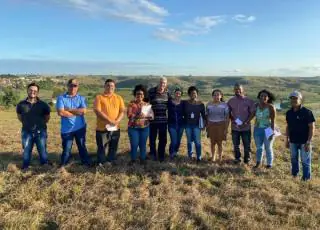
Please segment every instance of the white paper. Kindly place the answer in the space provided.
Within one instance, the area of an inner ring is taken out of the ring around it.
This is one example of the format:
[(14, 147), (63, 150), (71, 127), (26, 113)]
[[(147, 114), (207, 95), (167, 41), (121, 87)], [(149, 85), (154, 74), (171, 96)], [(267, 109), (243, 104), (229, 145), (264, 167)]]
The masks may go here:
[(265, 134), (267, 139), (269, 139), (273, 134), (274, 136), (274, 132), (271, 127), (269, 127), (265, 129)]
[(281, 136), (282, 135), (280, 129), (277, 127), (275, 127), (274, 134), (275, 137)]
[(191, 119), (194, 119), (194, 113), (192, 112), (190, 116)]
[(145, 115), (143, 116), (151, 116), (152, 112), (152, 106), (150, 105), (144, 105), (143, 107), (142, 105), (141, 112), (143, 114)]
[(241, 126), (243, 123), (238, 117), (235, 121), (235, 123), (239, 126)]
[(114, 125), (107, 124), (106, 127), (107, 131), (117, 131), (118, 129), (118, 127)]

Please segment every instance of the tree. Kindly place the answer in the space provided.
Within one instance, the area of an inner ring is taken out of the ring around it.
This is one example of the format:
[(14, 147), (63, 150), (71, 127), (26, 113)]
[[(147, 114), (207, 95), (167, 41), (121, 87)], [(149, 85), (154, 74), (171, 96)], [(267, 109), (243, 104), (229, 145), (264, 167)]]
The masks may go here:
[(8, 107), (12, 106), (16, 106), (18, 104), (19, 100), (19, 95), (11, 89), (9, 88), (10, 89), (5, 89), (4, 91), (4, 95), (2, 96), (1, 101), (2, 105), (3, 105), (8, 108)]

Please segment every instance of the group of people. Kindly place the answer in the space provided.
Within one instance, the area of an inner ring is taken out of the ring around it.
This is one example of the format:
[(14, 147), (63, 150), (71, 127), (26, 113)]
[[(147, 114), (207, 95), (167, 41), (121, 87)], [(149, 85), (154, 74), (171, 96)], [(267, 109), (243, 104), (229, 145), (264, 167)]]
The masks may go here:
[[(251, 157), (251, 121), (255, 118), (253, 135), (256, 147), (256, 163), (255, 168), (262, 167), (263, 152), (266, 152), (267, 168), (271, 168), (273, 164), (273, 144), (275, 137), (275, 126), (276, 110), (273, 104), (275, 97), (269, 90), (261, 90), (257, 95), (258, 103), (245, 96), (242, 84), (234, 84), (234, 97), (225, 103), (223, 92), (218, 89), (212, 91), (212, 100), (205, 105), (199, 98), (199, 90), (194, 86), (187, 88), (188, 100), (182, 100), (183, 92), (182, 88), (176, 88), (171, 96), (168, 90), (166, 77), (161, 77), (158, 86), (148, 89), (143, 85), (136, 85), (133, 90), (133, 98), (126, 107), (122, 97), (115, 93), (116, 83), (113, 79), (106, 80), (104, 86), (104, 92), (96, 96), (93, 108), (96, 115), (96, 128), (97, 162), (100, 166), (107, 162), (115, 163), (120, 135), (120, 123), (126, 114), (128, 118), (128, 134), (130, 142), (130, 164), (134, 164), (139, 160), (141, 164), (146, 164), (146, 159), (151, 158), (161, 162), (165, 160), (165, 151), (167, 143), (167, 131), (170, 137), (169, 156), (171, 160), (178, 156), (181, 140), (185, 129), (187, 140), (187, 155), (191, 160), (195, 154), (197, 162), (202, 161), (201, 132), (205, 130), (211, 143), (212, 161), (216, 161), (216, 154), (220, 164), (222, 160), (224, 142), (227, 140), (228, 127), (231, 122), (231, 129), (232, 141), (234, 149), (235, 163), (241, 163), (240, 141), (242, 141), (244, 151), (243, 162), (249, 164)], [(73, 140), (76, 141), (81, 161), (85, 165), (91, 166), (92, 162), (86, 147), (86, 133), (87, 125), (85, 119), (87, 108), (86, 99), (78, 93), (79, 83), (76, 79), (70, 79), (67, 83), (67, 92), (57, 97), (56, 108), (58, 114), (61, 118), (61, 136), (62, 142), (61, 167), (65, 166), (70, 161)], [(48, 164), (47, 144), (47, 124), (50, 118), (50, 106), (38, 97), (39, 87), (36, 83), (30, 83), (27, 88), (27, 98), (18, 104), (16, 110), (19, 119), (22, 123), (23, 169), (27, 169), (30, 163), (33, 146), (36, 144), (41, 164)], [(303, 171), (302, 180), (309, 180), (311, 176), (311, 146), (315, 125), (315, 120), (312, 111), (302, 106), (302, 93), (295, 91), (289, 95), (291, 107), (286, 114), (286, 146), (291, 150), (292, 175), (296, 177), (299, 172), (299, 154), (301, 158)], [(150, 156), (147, 156), (147, 141), (149, 137)]]

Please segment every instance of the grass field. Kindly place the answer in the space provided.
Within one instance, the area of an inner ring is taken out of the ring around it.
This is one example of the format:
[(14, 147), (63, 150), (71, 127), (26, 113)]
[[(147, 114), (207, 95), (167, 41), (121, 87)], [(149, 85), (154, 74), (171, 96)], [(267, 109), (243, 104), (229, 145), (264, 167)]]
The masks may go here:
[[(38, 166), (38, 159), (35, 151), (31, 169), (23, 174), (19, 169), (21, 161), (20, 124), (16, 118), (15, 111), (0, 111), (0, 229), (320, 229), (320, 174), (318, 162), (320, 142), (318, 128), (316, 133), (313, 162), (313, 179), (309, 182), (303, 182), (290, 176), (290, 156), (288, 150), (284, 148), (284, 137), (278, 138), (274, 144), (275, 160), (274, 168), (270, 170), (264, 169), (254, 170), (250, 167), (231, 164), (233, 157), (230, 135), (226, 144), (222, 167), (209, 162), (209, 141), (202, 135), (204, 162), (200, 164), (186, 160), (186, 141), (184, 136), (181, 148), (181, 156), (173, 162), (160, 163), (148, 161), (147, 166), (127, 166), (129, 145), (125, 122), (123, 122), (118, 157), (118, 165), (102, 168), (86, 168), (80, 165), (76, 154), (72, 163), (67, 167), (67, 171), (59, 171), (57, 165), (61, 151), (59, 116), (52, 114), (48, 129), (49, 134), (48, 145), (49, 157), (55, 164), (50, 168)], [(87, 145), (91, 155), (95, 160), (95, 116), (91, 110), (86, 117), (88, 122)], [(284, 116), (279, 115), (277, 123), (284, 132)]]

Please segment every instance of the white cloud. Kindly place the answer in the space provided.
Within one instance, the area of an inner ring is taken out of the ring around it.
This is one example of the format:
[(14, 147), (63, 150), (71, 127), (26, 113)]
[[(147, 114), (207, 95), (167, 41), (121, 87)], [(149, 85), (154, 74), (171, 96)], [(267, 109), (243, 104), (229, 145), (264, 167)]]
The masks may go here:
[(158, 29), (154, 34), (157, 38), (174, 42), (183, 42), (182, 39), (185, 36), (192, 36), (209, 33), (213, 27), (225, 22), (225, 17), (223, 16), (204, 16), (202, 17), (198, 17), (194, 18), (191, 22), (184, 23), (179, 29), (171, 28), (165, 28), (163, 27)]
[(168, 10), (154, 3), (149, 0), (52, 0), (64, 5), (88, 12), (96, 15), (100, 15), (122, 19), (138, 23), (154, 25), (162, 25), (164, 17), (168, 16), (169, 14)]
[(257, 19), (256, 18), (255, 16), (247, 16), (242, 14), (238, 14), (234, 16), (233, 19), (241, 23), (248, 23), (253, 22)]

